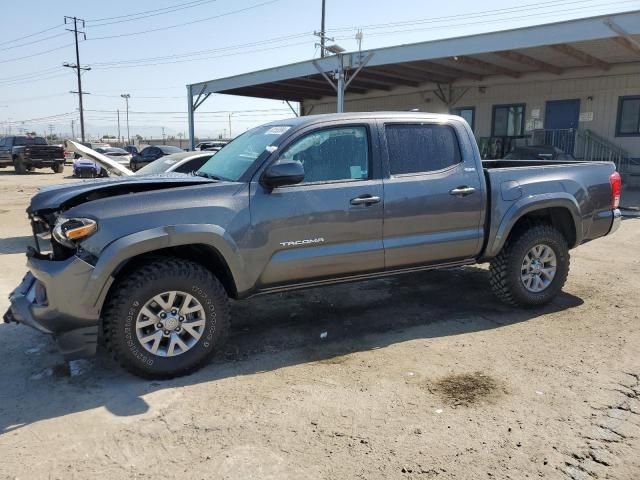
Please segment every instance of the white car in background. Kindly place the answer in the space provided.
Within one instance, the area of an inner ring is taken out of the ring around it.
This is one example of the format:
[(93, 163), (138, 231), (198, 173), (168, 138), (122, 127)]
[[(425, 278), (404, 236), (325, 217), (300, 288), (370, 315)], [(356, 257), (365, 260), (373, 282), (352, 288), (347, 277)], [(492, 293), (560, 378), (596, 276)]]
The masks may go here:
[(213, 151), (204, 151), (180, 152), (165, 156), (147, 165), (136, 172), (135, 173), (126, 166), (121, 164), (110, 157), (96, 150), (93, 150), (77, 142), (67, 140), (65, 143), (65, 148), (84, 158), (83, 159), (92, 161), (96, 166), (100, 166), (104, 171), (103, 176), (111, 175), (121, 176), (144, 175), (171, 172), (187, 174), (198, 170), (217, 152)]
[(181, 152), (168, 155), (158, 159), (140, 169), (135, 172), (135, 176), (173, 172), (189, 174), (200, 169), (216, 152), (214, 151), (194, 151), (190, 152)]
[(121, 148), (106, 146), (108, 147), (100, 147), (94, 148), (95, 151), (104, 155), (120, 164), (128, 167), (132, 157), (132, 154)]

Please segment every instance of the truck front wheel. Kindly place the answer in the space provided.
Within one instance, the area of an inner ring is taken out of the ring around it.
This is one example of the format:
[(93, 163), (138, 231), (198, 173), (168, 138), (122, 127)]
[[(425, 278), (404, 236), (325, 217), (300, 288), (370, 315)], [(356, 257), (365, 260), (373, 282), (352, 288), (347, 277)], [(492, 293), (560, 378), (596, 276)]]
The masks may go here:
[(28, 168), (20, 157), (15, 157), (13, 161), (15, 173), (20, 175), (25, 174), (28, 172)]
[(228, 334), (230, 321), (228, 298), (222, 285), (212, 273), (197, 263), (181, 259), (167, 257), (154, 260), (128, 274), (119, 281), (104, 310), (103, 321), (106, 344), (117, 361), (127, 370), (138, 376), (155, 379), (165, 379), (184, 375), (196, 370), (206, 363), (223, 345)]
[(490, 264), (490, 281), (493, 292), (499, 299), (508, 304), (518, 306), (535, 306), (545, 304), (549, 302), (558, 295), (565, 283), (569, 271), (570, 257), (566, 240), (560, 232), (551, 226), (547, 225), (537, 225), (526, 230), (509, 239), (502, 250)]
[(58, 162), (60, 163), (55, 163), (52, 167), (53, 172), (56, 173), (63, 173), (64, 169), (64, 162)]

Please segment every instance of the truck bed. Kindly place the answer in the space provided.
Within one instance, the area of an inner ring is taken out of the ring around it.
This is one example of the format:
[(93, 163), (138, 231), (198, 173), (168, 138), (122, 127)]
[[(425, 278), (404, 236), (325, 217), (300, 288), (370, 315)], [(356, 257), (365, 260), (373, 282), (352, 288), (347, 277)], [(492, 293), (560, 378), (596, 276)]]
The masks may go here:
[(490, 212), (487, 229), (489, 235), (485, 257), (492, 257), (498, 253), (490, 248), (511, 226), (504, 223), (511, 219), (516, 219), (525, 214), (529, 205), (536, 205), (536, 209), (543, 208), (546, 203), (553, 204), (554, 214), (559, 214), (563, 210), (571, 216), (566, 219), (579, 230), (575, 232), (575, 243), (570, 248), (586, 241), (606, 235), (611, 228), (613, 220), (610, 176), (615, 172), (615, 165), (610, 162), (535, 160), (489, 160), (482, 162), (483, 169), (488, 191), (488, 200), (487, 211)]

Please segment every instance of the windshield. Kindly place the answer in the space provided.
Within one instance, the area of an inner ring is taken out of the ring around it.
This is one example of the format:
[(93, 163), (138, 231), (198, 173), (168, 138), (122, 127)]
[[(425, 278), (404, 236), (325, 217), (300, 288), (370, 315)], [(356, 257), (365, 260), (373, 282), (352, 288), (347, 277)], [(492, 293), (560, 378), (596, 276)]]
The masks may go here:
[(128, 154), (128, 152), (120, 148), (112, 147), (110, 148), (105, 149), (105, 152), (108, 154)]
[(165, 154), (169, 154), (174, 153), (183, 152), (184, 150), (180, 148), (173, 146), (158, 146)]
[(39, 145), (48, 145), (45, 139), (41, 137), (15, 137), (15, 141), (14, 145), (18, 146)]
[(279, 139), (290, 127), (288, 126), (281, 126), (265, 125), (249, 130), (226, 145), (209, 160), (198, 172), (225, 180), (236, 181), (245, 173), (254, 162), (265, 150)]

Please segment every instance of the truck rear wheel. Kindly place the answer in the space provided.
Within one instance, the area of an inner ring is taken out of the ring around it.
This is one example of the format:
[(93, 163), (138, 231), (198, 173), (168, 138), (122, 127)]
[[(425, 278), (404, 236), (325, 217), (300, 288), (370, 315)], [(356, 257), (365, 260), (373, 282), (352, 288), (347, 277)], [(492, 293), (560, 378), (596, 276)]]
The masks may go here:
[(548, 225), (537, 225), (529, 228), (513, 238), (509, 238), (502, 250), (490, 264), (490, 281), (493, 292), (499, 299), (508, 304), (518, 306), (534, 306), (546, 304), (558, 295), (565, 283), (569, 271), (570, 257), (566, 240), (559, 231)]
[(196, 370), (206, 363), (223, 345), (228, 334), (230, 321), (228, 298), (222, 284), (207, 269), (194, 262), (176, 258), (163, 258), (154, 260), (130, 273), (118, 283), (105, 308), (103, 318), (105, 339), (116, 360), (131, 373), (145, 378), (164, 379), (185, 375)]
[(56, 173), (63, 173), (64, 169), (64, 162), (59, 162), (61, 163), (55, 163), (52, 167), (53, 172)]

